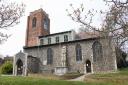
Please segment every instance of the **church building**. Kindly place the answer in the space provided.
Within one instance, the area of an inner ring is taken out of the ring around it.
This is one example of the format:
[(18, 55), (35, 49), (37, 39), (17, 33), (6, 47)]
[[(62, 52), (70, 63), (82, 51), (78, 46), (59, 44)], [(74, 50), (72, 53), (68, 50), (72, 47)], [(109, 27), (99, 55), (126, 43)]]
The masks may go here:
[(29, 73), (47, 73), (59, 75), (62, 75), (66, 73), (74, 72), (85, 73), (83, 74), (90, 73), (107, 72), (116, 71), (117, 69), (116, 58), (114, 50), (115, 47), (112, 45), (109, 49), (105, 43), (106, 41), (105, 39), (98, 36), (91, 35), (85, 34), (86, 36), (83, 38), (73, 30), (72, 30), (56, 33), (51, 34), (50, 31), (51, 27), (50, 26), (50, 21), (49, 16), (43, 9), (39, 9), (30, 13), (30, 14), (27, 19), (27, 24), (26, 37), (25, 46), (23, 47), (24, 51), (25, 52), (20, 52), (15, 55), (13, 65), (13, 74), (16, 75), (26, 75)]

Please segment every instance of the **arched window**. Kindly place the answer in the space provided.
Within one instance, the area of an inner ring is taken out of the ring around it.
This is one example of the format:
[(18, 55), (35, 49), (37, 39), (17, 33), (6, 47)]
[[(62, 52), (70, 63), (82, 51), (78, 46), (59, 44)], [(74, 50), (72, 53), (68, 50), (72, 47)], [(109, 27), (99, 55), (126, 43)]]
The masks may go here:
[(48, 31), (49, 25), (49, 21), (48, 17), (45, 17), (43, 24), (44, 28), (44, 29)]
[(96, 41), (95, 41), (92, 46), (93, 52), (93, 58), (94, 62), (95, 62), (101, 59), (102, 57), (102, 53), (103, 55), (102, 50), (102, 46), (100, 42)]
[(36, 27), (36, 23), (37, 19), (34, 17), (32, 21), (32, 27)]
[(53, 62), (53, 52), (51, 48), (48, 48), (47, 51), (47, 64), (52, 64)]
[(82, 52), (80, 44), (77, 44), (76, 47), (76, 61), (82, 61)]

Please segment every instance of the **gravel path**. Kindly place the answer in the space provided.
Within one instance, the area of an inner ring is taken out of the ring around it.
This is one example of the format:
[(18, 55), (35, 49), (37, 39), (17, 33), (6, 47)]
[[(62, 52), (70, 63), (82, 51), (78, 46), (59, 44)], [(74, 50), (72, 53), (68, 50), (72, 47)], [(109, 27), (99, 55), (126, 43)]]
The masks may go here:
[(83, 75), (77, 78), (68, 80), (69, 81), (84, 81), (85, 75)]

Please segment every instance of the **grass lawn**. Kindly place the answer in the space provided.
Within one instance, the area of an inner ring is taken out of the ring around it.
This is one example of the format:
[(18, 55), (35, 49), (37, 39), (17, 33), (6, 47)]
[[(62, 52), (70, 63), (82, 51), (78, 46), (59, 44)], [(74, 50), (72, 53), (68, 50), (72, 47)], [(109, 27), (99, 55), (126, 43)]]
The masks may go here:
[(116, 73), (101, 74), (97, 74), (89, 75), (85, 77), (85, 81), (81, 82), (75, 81), (69, 81), (59, 80), (58, 78), (46, 77), (47, 78), (43, 77), (36, 76), (26, 77), (19, 77), (21, 76), (14, 77), (4, 76), (0, 76), (0, 85), (128, 85), (128, 69), (124, 69), (120, 71), (119, 71)]
[(128, 68), (124, 69), (119, 70), (117, 73), (112, 73), (100, 74), (96, 74), (90, 75), (85, 78), (86, 83), (88, 83), (88, 85), (128, 85)]
[(25, 77), (11, 77), (3, 76), (1, 77), (0, 78), (0, 85), (85, 85), (85, 83), (83, 82), (75, 82), (71, 81), (57, 80), (44, 79), (40, 78)]

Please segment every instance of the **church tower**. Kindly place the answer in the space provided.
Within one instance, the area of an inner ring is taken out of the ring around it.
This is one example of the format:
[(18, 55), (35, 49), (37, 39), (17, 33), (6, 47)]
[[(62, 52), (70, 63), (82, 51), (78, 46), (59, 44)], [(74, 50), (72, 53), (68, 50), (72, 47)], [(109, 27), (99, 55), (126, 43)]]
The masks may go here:
[(39, 45), (39, 38), (37, 37), (42, 36), (49, 35), (50, 33), (50, 20), (48, 16), (45, 11), (42, 10), (44, 9), (38, 9), (40, 10), (36, 10), (30, 13), (27, 20), (27, 24), (26, 37), (25, 45), (26, 47), (30, 47)]

